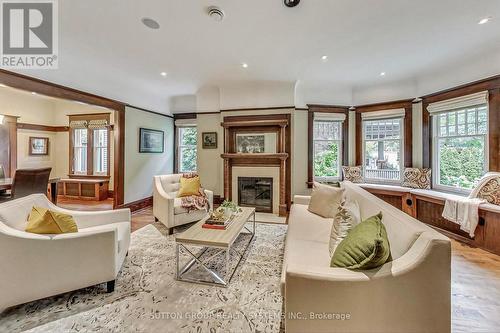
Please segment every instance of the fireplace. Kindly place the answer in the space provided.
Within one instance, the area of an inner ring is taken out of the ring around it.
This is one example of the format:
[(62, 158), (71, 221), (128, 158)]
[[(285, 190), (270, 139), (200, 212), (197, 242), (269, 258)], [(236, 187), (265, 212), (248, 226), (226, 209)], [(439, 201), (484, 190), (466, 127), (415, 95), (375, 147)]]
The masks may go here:
[(238, 205), (246, 207), (255, 207), (257, 212), (273, 213), (273, 178), (263, 177), (238, 177)]

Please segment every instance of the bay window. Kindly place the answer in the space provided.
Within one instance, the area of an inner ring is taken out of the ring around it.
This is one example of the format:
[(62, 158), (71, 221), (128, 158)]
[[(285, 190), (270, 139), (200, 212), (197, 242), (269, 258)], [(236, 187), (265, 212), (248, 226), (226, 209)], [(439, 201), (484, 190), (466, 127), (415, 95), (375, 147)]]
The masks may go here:
[(339, 120), (315, 118), (313, 126), (313, 145), (314, 179), (319, 182), (328, 182), (337, 181), (340, 179), (341, 169), (342, 147), (342, 122)]
[(487, 93), (480, 93), (429, 105), (428, 109), (432, 116), (433, 136), (433, 187), (439, 189), (460, 192), (469, 192), (488, 169), (488, 116)]
[(362, 113), (362, 128), (363, 170), (365, 181), (397, 183), (401, 180), (404, 157), (404, 146), (403, 142), (404, 134), (404, 109)]
[(109, 134), (110, 136), (109, 114), (91, 114), (87, 115), (73, 115), (69, 116), (70, 132), (70, 174), (80, 176), (110, 176), (109, 163), (109, 153), (110, 149)]

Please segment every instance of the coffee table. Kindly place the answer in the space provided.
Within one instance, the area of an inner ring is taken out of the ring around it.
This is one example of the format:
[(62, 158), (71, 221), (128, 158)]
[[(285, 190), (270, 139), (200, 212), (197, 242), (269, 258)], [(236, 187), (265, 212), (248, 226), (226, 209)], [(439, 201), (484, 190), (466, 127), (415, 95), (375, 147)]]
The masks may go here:
[[(204, 218), (185, 231), (176, 236), (176, 280), (227, 287), (239, 264), (255, 235), (255, 208), (246, 207), (242, 207), (242, 212), (237, 215), (231, 225), (226, 230), (221, 230), (202, 228), (202, 226), (209, 217), (208, 215)], [(203, 260), (208, 261), (220, 253), (225, 251), (226, 261), (225, 265), (226, 269), (224, 275), (211, 269), (202, 261), (201, 256), (209, 249), (220, 249), (217, 253)], [(244, 233), (251, 234), (251, 237), (233, 269), (230, 268), (230, 256), (231, 248), (240, 233)], [(213, 277), (214, 281), (192, 278), (185, 276), (194, 265), (197, 264)], [(186, 254), (192, 258), (181, 269), (179, 265), (181, 250)], [(253, 215), (253, 231), (250, 230), (245, 226)], [(187, 247), (201, 247), (201, 250), (196, 254)]]

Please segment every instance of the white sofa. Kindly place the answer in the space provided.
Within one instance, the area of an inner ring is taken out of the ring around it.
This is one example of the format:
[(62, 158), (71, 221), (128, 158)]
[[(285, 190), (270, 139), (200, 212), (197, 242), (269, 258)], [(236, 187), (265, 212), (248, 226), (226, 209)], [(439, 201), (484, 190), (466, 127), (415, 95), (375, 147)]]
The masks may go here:
[[(295, 196), (289, 218), (289, 224), (285, 248), (282, 278), (282, 289), (285, 305), (285, 332), (451, 332), (451, 245), (449, 239), (436, 231), (350, 182), (344, 182), (345, 195), (359, 203), (362, 220), (382, 210), (384, 224), (387, 230), (393, 260), (376, 269), (364, 271), (358, 271), (330, 267), (329, 242), (332, 220), (320, 217), (307, 211), (310, 196)], [(335, 319), (324, 319), (335, 314), (340, 315)], [(318, 314), (314, 319), (308, 317), (312, 314)], [(305, 316), (308, 320), (299, 319)]]
[[(0, 311), (8, 307), (70, 291), (102, 283), (107, 282), (108, 292), (114, 290), (114, 282), (127, 254), (130, 241), (130, 209), (124, 209), (109, 211), (91, 212), (69, 211), (53, 205), (44, 194), (33, 194), (28, 196), (0, 204)], [(33, 206), (40, 206), (72, 215), (78, 227), (79, 232), (53, 235), (44, 235), (25, 232), (28, 216)]]
[[(207, 212), (203, 210), (195, 210), (189, 211), (185, 208), (181, 206), (181, 199), (177, 197), (177, 193), (180, 188), (180, 179), (183, 174), (172, 174), (168, 175), (162, 175), (154, 176), (153, 193), (153, 212), (155, 219), (163, 223), (168, 229), (168, 233), (172, 235), (174, 227), (201, 220), (202, 218), (206, 216)], [(209, 210), (213, 210), (213, 192), (205, 189), (204, 191), (207, 196), (209, 203)]]

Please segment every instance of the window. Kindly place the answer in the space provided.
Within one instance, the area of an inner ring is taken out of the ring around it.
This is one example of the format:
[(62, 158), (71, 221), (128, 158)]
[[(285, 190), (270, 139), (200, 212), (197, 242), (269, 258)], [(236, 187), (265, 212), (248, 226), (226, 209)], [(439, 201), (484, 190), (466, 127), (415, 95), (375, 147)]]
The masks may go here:
[(452, 191), (465, 192), (469, 191), (485, 173), (488, 167), (487, 158), (488, 158), (487, 149), (488, 109), (487, 104), (479, 105), (435, 113), (432, 118), (434, 129), (433, 145), (434, 165), (433, 171), (434, 173), (434, 187)]
[(109, 123), (109, 114), (93, 114), (89, 115), (75, 115), (69, 116), (70, 128), (70, 173), (75, 175), (84, 176), (109, 176), (109, 152), (110, 148), (109, 135), (110, 128)]
[(363, 120), (363, 134), (364, 178), (369, 181), (390, 182), (399, 182), (401, 178), (401, 173), (403, 157), (403, 117), (398, 118)]
[(325, 182), (334, 181), (340, 179), (340, 173), (342, 150), (342, 121), (318, 120), (314, 120), (313, 131), (313, 138), (314, 180), (321, 182)]
[(187, 172), (195, 172), (197, 169), (197, 128), (193, 126), (185, 126), (183, 127), (178, 127), (178, 172), (182, 173)]

